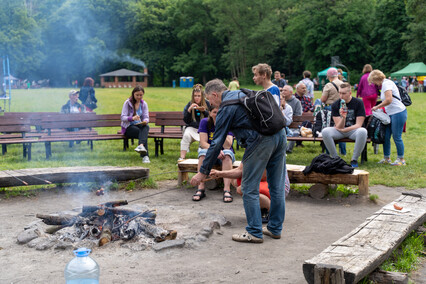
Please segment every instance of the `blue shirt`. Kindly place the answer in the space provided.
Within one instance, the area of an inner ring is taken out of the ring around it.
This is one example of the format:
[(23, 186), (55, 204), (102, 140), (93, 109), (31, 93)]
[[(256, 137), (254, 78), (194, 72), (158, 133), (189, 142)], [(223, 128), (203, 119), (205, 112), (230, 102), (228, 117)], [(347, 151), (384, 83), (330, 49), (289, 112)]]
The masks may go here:
[(279, 107), (280, 103), (280, 92), (279, 88), (276, 85), (272, 85), (271, 87), (266, 90), (269, 91), (274, 97)]

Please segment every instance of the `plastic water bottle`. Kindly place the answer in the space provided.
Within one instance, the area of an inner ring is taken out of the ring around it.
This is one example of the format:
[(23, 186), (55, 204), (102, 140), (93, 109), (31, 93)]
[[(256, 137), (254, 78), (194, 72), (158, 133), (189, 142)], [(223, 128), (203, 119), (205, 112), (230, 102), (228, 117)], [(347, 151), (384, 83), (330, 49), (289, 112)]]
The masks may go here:
[(74, 250), (75, 258), (70, 261), (66, 266), (64, 273), (66, 282), (66, 284), (99, 284), (99, 276), (100, 270), (98, 265), (96, 261), (89, 257), (91, 250), (86, 248), (78, 248), (80, 249)]
[(341, 99), (340, 106), (343, 110), (343, 112), (347, 113), (348, 109), (346, 103), (344, 99)]

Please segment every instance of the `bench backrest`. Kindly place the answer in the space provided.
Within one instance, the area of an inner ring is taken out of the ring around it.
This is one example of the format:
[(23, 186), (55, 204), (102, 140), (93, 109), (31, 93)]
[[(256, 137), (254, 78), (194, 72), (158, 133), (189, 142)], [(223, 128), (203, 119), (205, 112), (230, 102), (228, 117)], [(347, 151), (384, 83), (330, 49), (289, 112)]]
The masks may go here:
[(293, 116), (293, 120), (289, 127), (290, 128), (297, 128), (305, 121), (309, 121), (312, 123), (314, 123), (314, 117), (312, 113), (304, 113), (300, 116)]
[(158, 112), (156, 115), (156, 120), (155, 125), (158, 126), (184, 126), (186, 125), (184, 121), (183, 120), (183, 113), (181, 112)]
[(31, 130), (31, 126), (30, 121), (29, 119), (15, 118), (7, 118), (1, 115), (0, 120), (0, 132), (3, 133), (20, 133), (24, 135), (24, 133), (32, 131)]

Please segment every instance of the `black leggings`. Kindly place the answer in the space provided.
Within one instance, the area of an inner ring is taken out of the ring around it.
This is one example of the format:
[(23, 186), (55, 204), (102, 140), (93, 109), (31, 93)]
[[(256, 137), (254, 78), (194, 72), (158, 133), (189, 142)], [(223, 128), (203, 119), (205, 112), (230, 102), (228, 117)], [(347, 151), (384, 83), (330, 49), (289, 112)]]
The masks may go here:
[(133, 138), (138, 139), (139, 143), (138, 145), (143, 144), (147, 151), (147, 157), (148, 155), (148, 144), (147, 142), (149, 130), (149, 126), (148, 125), (144, 125), (138, 124), (140, 125), (131, 125), (127, 128), (125, 132), (125, 136), (128, 138)]

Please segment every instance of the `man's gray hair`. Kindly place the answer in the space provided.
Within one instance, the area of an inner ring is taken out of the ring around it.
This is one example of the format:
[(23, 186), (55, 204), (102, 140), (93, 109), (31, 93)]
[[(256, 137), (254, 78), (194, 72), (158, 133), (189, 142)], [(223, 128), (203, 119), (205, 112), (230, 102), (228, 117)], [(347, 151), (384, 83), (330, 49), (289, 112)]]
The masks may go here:
[(296, 90), (303, 85), (306, 87), (306, 86), (303, 82), (299, 82), (296, 86)]
[(207, 83), (205, 87), (205, 94), (211, 95), (210, 94), (213, 92), (220, 94), (228, 89), (221, 79), (214, 79), (208, 82)]
[(282, 88), (285, 89), (286, 89), (286, 88), (290, 90), (292, 94), (293, 92), (294, 91), (292, 86), (288, 85), (286, 85)]

